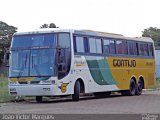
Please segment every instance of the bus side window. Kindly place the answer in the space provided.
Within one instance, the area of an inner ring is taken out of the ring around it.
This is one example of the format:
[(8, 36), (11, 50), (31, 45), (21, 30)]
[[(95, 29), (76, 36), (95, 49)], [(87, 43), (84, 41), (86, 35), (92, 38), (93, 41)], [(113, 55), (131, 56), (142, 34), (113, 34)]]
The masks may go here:
[(139, 55), (144, 56), (149, 56), (148, 45), (147, 43), (141, 43), (143, 42), (139, 43)]
[(137, 54), (137, 47), (136, 42), (132, 41), (128, 41), (129, 54), (129, 55), (133, 55), (136, 56)]
[(153, 48), (153, 44), (151, 43), (152, 44), (148, 44), (149, 50), (149, 56), (152, 57), (154, 56)]
[(102, 40), (100, 39), (98, 39), (91, 37), (89, 39), (89, 52), (93, 54), (102, 54)]
[(117, 52), (116, 50), (117, 54), (121, 54), (126, 55), (128, 54), (128, 46), (126, 41), (122, 40), (117, 40), (116, 43)]
[(76, 36), (73, 36), (73, 42), (74, 48), (74, 52), (77, 52), (76, 40)]
[(92, 53), (96, 53), (96, 39), (91, 37), (90, 39), (89, 37), (89, 52)]
[(102, 40), (100, 39), (96, 39), (96, 53), (98, 54), (102, 54)]
[(143, 44), (141, 43), (139, 43), (139, 55), (143, 56), (144, 55), (144, 51)]
[(144, 50), (144, 54), (145, 56), (149, 56), (149, 53), (148, 44), (146, 43), (143, 44)]
[(110, 54), (116, 54), (116, 51), (115, 40), (110, 40), (109, 47)]
[(83, 38), (84, 37), (74, 36), (74, 51), (78, 53), (84, 53), (85, 49), (84, 48), (84, 42)]
[(137, 42), (136, 45), (137, 55), (140, 55), (139, 48), (139, 44)]
[(109, 51), (110, 41), (106, 39), (103, 40), (104, 48), (103, 46), (104, 50), (103, 50), (105, 55), (108, 55), (110, 50)]
[(84, 37), (84, 45), (85, 53), (88, 53), (89, 51), (89, 47), (88, 38), (86, 37)]

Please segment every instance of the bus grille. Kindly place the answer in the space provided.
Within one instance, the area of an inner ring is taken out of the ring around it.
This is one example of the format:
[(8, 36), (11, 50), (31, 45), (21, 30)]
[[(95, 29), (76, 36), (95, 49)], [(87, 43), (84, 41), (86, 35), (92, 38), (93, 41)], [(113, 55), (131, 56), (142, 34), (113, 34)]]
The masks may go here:
[(31, 81), (30, 84), (39, 84), (41, 82), (39, 81)]
[(28, 82), (17, 82), (20, 84), (28, 84)]

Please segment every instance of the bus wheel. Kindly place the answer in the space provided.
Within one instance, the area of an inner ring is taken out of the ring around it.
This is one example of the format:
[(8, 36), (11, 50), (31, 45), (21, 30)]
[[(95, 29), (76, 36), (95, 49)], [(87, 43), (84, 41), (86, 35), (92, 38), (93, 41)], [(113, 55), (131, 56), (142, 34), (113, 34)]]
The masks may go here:
[(129, 92), (129, 95), (132, 96), (136, 95), (137, 90), (137, 86), (135, 81), (132, 79), (131, 79)]
[(80, 95), (80, 82), (78, 81), (76, 81), (74, 88), (74, 94), (72, 96), (72, 100), (75, 101), (79, 101)]
[(138, 82), (137, 91), (137, 95), (141, 95), (142, 94), (142, 90), (144, 86), (144, 84), (142, 80), (140, 79)]
[(39, 103), (43, 102), (42, 101), (42, 96), (36, 96), (36, 101)]

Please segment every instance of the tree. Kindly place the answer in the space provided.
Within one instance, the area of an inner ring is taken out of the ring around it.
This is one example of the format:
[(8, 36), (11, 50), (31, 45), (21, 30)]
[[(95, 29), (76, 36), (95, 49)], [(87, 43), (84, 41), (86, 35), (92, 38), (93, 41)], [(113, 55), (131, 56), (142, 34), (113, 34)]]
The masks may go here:
[(148, 28), (143, 30), (145, 31), (142, 31), (142, 37), (148, 37), (152, 38), (155, 44), (156, 49), (160, 49), (160, 29), (155, 27), (152, 27)]
[(15, 27), (7, 24), (7, 23), (0, 21), (0, 64), (2, 62), (2, 58), (5, 51), (4, 52), (5, 48), (9, 47), (7, 48), (9, 48), (11, 42), (12, 36), (16, 31), (18, 29)]
[(17, 28), (13, 26), (11, 26), (1, 21), (0, 22), (0, 48), (8, 46), (10, 46), (11, 40), (12, 39), (12, 35), (16, 32)]
[(54, 23), (50, 23), (49, 28), (57, 28), (55, 24)]
[(41, 28), (57, 28), (55, 24), (53, 23), (49, 23), (51, 24), (44, 24), (39, 27)]
[(40, 26), (40, 28), (48, 28), (48, 24), (42, 24), (44, 25)]

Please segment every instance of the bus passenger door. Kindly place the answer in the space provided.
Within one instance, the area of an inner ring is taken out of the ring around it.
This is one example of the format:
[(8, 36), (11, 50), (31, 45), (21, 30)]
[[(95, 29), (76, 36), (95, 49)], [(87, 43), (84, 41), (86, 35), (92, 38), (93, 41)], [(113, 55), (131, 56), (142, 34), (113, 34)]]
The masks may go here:
[(63, 78), (68, 74), (70, 70), (71, 60), (71, 52), (70, 35), (67, 33), (59, 33), (58, 36), (58, 40), (57, 55), (57, 67), (58, 79), (62, 79)]
[(58, 74), (58, 79), (59, 79), (63, 78), (66, 74), (66, 60), (65, 49), (63, 48), (58, 48), (57, 53), (57, 60)]

